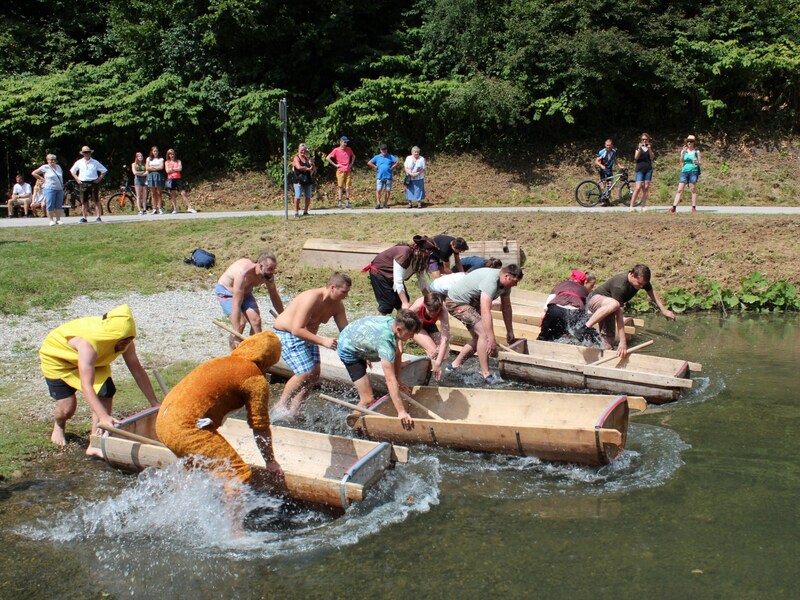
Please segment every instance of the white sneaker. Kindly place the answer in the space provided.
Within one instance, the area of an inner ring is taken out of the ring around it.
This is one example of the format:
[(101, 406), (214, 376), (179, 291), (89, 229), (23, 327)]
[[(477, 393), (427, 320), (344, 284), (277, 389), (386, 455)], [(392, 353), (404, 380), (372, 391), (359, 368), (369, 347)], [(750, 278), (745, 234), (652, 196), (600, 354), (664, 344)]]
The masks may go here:
[(163, 215), (164, 214), (164, 210), (162, 209), (158, 209), (158, 213), (159, 215)]
[(144, 214), (142, 210), (139, 210), (138, 212), (138, 216), (143, 216), (143, 214)]
[(190, 213), (194, 213), (193, 214), (198, 212), (197, 210), (191, 207), (186, 210)]
[(59, 218), (56, 222), (57, 225), (61, 225), (62, 223), (62, 222)]
[(50, 226), (54, 226), (56, 225), (56, 221), (52, 220), (51, 219), (48, 225)]
[(170, 212), (170, 214), (177, 214), (177, 210), (176, 209), (172, 209)]

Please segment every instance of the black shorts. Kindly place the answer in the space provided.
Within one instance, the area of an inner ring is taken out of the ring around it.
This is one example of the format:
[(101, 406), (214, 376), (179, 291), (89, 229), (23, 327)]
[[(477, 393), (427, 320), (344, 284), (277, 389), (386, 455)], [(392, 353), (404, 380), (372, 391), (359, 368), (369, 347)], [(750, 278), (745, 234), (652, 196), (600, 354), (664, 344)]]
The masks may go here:
[(186, 186), (182, 178), (178, 178), (176, 179), (167, 179), (165, 189), (179, 191), (186, 191)]
[(423, 330), (428, 333), (431, 337), (433, 337), (437, 334), (439, 334), (439, 330), (436, 324), (432, 324), (430, 325), (423, 325), (422, 330)]
[(367, 362), (364, 360), (352, 363), (344, 363), (347, 371), (352, 381), (355, 382), (366, 376), (367, 372)]
[(398, 310), (402, 307), (402, 302), (399, 296), (393, 289), (393, 282), (380, 275), (370, 271), (369, 276), (373, 291), (378, 304), (378, 311), (383, 314), (391, 314), (395, 309)]
[[(55, 379), (45, 378), (48, 386), (50, 397), (54, 400), (58, 401), (69, 397), (75, 394), (78, 390), (69, 385), (61, 379)], [(116, 387), (111, 377), (108, 377), (103, 384), (97, 394), (101, 398), (113, 398), (116, 393)]]

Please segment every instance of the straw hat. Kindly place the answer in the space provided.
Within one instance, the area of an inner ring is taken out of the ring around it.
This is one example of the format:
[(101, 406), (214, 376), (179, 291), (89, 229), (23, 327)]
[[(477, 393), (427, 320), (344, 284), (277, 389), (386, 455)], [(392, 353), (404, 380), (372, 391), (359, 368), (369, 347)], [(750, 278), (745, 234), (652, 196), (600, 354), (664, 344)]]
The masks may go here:
[(80, 153), (82, 154), (87, 153), (93, 153), (93, 151), (89, 146), (85, 145), (82, 148)]

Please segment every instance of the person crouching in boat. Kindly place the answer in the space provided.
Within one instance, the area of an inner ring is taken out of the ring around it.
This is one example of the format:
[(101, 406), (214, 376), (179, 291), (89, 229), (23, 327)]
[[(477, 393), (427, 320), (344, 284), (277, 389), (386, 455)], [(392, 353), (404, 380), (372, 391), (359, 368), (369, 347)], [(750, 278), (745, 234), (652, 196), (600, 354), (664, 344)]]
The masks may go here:
[[(51, 397), (56, 402), (54, 427), (50, 438), (54, 444), (62, 446), (66, 444), (65, 431), (66, 423), (75, 413), (77, 406), (76, 392), (80, 389), (92, 410), (92, 432), (96, 431), (99, 425), (113, 428), (114, 422), (111, 416), (113, 398), (116, 390), (111, 374), (111, 364), (121, 355), (139, 387), (152, 406), (158, 406), (158, 400), (151, 383), (137, 356), (134, 339), (136, 335), (136, 326), (129, 305), (122, 305), (99, 317), (89, 317), (72, 320), (51, 331), (46, 337), (39, 351), (41, 365)], [(90, 447), (85, 454), (91, 456), (102, 456), (101, 451)]]
[[(442, 365), (449, 353), (450, 330), (449, 325), (449, 316), (444, 307), (445, 295), (425, 289), (422, 296), (412, 303), (408, 310), (417, 315), (421, 322), (421, 330), (413, 336), (414, 342), (422, 348), (431, 359), (431, 371), (438, 382), (441, 378)], [(441, 333), (437, 326), (437, 322), (441, 322)]]
[[(265, 331), (246, 338), (227, 356), (213, 359), (201, 364), (184, 377), (165, 397), (159, 411), (156, 423), (156, 432), (160, 440), (179, 457), (194, 456), (206, 458), (211, 461), (197, 461), (203, 465), (213, 465), (214, 472), (229, 478), (238, 478), (241, 482), (254, 484), (258, 487), (284, 488), (284, 473), (275, 459), (271, 438), (269, 411), (269, 386), (264, 373), (280, 359), (281, 343), (273, 331)], [(247, 421), (253, 432), (256, 444), (266, 465), (256, 478), (252, 469), (218, 431), (227, 414), (242, 407), (247, 409)]]
[(576, 338), (579, 342), (599, 344), (600, 340), (598, 331), (584, 327), (588, 317), (585, 311), (586, 299), (596, 280), (593, 275), (590, 282), (586, 274), (579, 270), (572, 270), (570, 279), (559, 283), (553, 289), (546, 303), (546, 311), (542, 319), (540, 333), (536, 340), (545, 341), (554, 341), (571, 336)]
[(400, 382), (402, 358), (401, 342), (407, 341), (420, 331), (422, 325), (417, 315), (406, 309), (400, 309), (396, 317), (386, 316), (370, 316), (354, 321), (342, 330), (338, 339), (337, 352), (357, 390), (359, 395), (359, 406), (368, 407), (374, 400), (373, 391), (367, 373), (368, 361), (380, 360), (390, 397), (403, 426), (410, 429), (414, 421), (405, 409), (399, 390), (410, 394), (410, 387)]

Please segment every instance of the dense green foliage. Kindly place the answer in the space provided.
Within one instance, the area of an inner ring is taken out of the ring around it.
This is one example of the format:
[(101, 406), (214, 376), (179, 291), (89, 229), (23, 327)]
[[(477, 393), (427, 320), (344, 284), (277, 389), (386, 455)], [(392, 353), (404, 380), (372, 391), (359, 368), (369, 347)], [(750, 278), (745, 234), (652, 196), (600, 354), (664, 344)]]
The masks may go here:
[(363, 157), (381, 139), (400, 149), (417, 143), (429, 149), (491, 149), (546, 138), (621, 129), (756, 127), (771, 131), (790, 128), (800, 112), (800, 3), (796, 0), (708, 0), (704, 2), (649, 0), (602, 2), (551, 0), (433, 0), (358, 2), (337, 0), (288, 3), (271, 0), (89, 0), (79, 4), (58, 0), (5, 3), (0, 13), (0, 143), (6, 149), (3, 169), (14, 170), (40, 164), (45, 151), (56, 151), (67, 164), (85, 142), (97, 147), (100, 160), (115, 168), (152, 144), (177, 147), (197, 173), (260, 165), (280, 153), (282, 142), (276, 102), (286, 95), (290, 104), (292, 144), (303, 139), (324, 150), (345, 132)]

